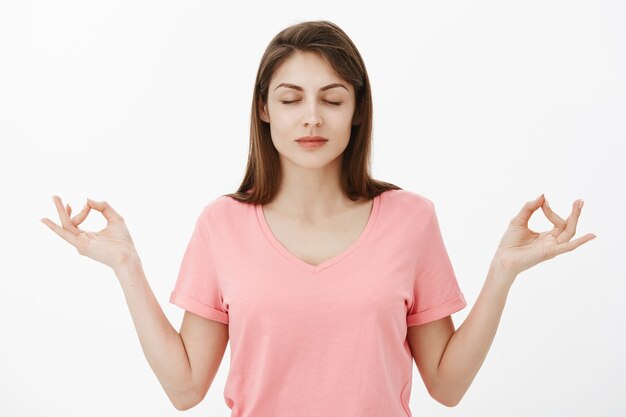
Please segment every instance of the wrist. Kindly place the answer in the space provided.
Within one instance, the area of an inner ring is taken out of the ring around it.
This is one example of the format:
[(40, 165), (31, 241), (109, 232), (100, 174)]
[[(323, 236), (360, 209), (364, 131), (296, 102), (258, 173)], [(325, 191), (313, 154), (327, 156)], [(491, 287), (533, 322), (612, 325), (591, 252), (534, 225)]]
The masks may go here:
[(133, 254), (133, 255), (129, 257), (122, 263), (113, 268), (115, 274), (119, 279), (123, 279), (129, 276), (131, 276), (143, 270), (141, 260), (137, 254)]
[(509, 287), (513, 284), (518, 274), (506, 265), (502, 258), (496, 253), (491, 262), (489, 268), (489, 272), (488, 276), (492, 279), (498, 280), (499, 282), (508, 286)]

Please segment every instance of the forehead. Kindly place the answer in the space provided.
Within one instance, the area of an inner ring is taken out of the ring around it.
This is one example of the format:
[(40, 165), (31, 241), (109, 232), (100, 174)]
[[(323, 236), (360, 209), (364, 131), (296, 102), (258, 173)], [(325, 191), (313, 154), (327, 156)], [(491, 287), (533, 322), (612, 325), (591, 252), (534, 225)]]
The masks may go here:
[(298, 91), (298, 89), (281, 87), (276, 90), (277, 86), (284, 84), (301, 87), (301, 91), (307, 91), (316, 92), (321, 88), (336, 83), (344, 85), (346, 89), (341, 87), (328, 89), (325, 91), (334, 92), (352, 92), (352, 88), (350, 84), (341, 78), (339, 76), (325, 59), (316, 53), (315, 52), (296, 52), (280, 64), (273, 74), (269, 87), (271, 93), (277, 93), (291, 91)]

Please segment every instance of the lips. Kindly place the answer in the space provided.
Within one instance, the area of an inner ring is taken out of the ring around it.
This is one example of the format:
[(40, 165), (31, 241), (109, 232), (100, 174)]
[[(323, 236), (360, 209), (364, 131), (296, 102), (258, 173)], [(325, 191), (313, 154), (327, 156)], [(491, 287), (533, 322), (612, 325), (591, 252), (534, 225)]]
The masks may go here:
[(314, 142), (323, 142), (328, 141), (328, 139), (324, 137), (318, 136), (305, 136), (297, 139), (295, 140), (298, 142), (307, 142), (305, 143)]

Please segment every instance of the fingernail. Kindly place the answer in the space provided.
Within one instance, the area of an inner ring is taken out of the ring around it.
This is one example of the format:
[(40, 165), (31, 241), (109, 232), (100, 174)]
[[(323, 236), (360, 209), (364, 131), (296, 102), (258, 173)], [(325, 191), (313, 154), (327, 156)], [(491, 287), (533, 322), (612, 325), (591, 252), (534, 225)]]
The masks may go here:
[(581, 199), (579, 205), (579, 207), (581, 210), (584, 204), (584, 201)]
[(544, 200), (545, 202), (546, 207), (549, 208), (551, 207), (549, 205), (547, 200), (548, 199)]
[(541, 199), (544, 195), (545, 194), (541, 194), (537, 199), (537, 200)]

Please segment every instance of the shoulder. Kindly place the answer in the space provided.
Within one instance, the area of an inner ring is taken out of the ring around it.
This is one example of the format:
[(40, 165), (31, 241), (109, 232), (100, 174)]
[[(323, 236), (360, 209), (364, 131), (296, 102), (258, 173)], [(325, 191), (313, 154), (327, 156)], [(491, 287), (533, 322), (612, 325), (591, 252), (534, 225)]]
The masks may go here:
[(416, 214), (421, 218), (430, 216), (434, 210), (434, 202), (428, 198), (422, 195), (412, 191), (403, 189), (393, 189), (385, 192), (382, 198), (385, 199), (386, 208), (394, 212), (398, 215), (406, 215), (410, 213)]
[(244, 213), (254, 209), (254, 205), (252, 204), (241, 202), (231, 197), (225, 195), (221, 195), (206, 203), (202, 208), (200, 216), (205, 222), (216, 222), (221, 223), (226, 222), (230, 219), (240, 219)]

